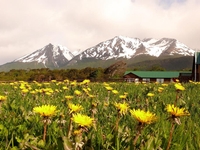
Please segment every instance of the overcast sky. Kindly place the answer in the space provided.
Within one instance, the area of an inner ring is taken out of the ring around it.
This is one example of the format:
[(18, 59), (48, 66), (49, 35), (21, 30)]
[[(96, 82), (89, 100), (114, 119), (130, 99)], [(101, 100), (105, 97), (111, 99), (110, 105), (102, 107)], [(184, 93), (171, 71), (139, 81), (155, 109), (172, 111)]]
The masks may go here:
[(135, 38), (136, 37), (141, 39), (148, 38), (154, 38), (159, 39), (164, 37), (169, 38), (175, 38), (189, 47), (195, 49), (200, 49), (200, 0), (0, 0), (0, 65), (11, 61), (27, 54), (29, 54), (45, 46), (50, 43), (62, 45), (67, 47), (72, 52), (79, 49), (84, 50), (101, 42), (112, 38), (119, 35)]

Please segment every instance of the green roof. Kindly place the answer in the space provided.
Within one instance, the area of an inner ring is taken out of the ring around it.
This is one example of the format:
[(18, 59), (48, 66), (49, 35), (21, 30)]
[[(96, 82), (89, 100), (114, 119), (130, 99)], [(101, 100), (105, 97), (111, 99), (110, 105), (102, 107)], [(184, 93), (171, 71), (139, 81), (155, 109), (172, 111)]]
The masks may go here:
[(134, 74), (139, 77), (144, 78), (178, 78), (179, 76), (179, 72), (175, 71), (126, 71), (124, 75), (126, 75), (130, 73)]

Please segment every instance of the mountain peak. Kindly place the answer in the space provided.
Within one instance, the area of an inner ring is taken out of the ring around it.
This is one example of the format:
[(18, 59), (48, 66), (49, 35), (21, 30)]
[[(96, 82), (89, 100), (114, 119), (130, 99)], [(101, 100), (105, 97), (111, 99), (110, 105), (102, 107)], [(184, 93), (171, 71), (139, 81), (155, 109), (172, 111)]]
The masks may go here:
[(28, 62), (26, 63), (32, 62), (36, 62), (41, 63), (46, 67), (50, 66), (53, 67), (59, 67), (66, 64), (69, 60), (71, 60), (74, 56), (66, 47), (59, 45), (54, 45), (50, 43), (49, 44), (38, 50), (28, 55), (26, 55), (18, 59), (14, 60), (14, 62)]
[(175, 39), (171, 38), (164, 38), (160, 39), (148, 38), (141, 40), (138, 38), (131, 38), (124, 36), (115, 36), (114, 38), (100, 43), (97, 45), (88, 49), (79, 55), (80, 57), (79, 56), (80, 59), (85, 58), (94, 58), (99, 59), (106, 60), (110, 59), (125, 58), (129, 59), (142, 54), (158, 57), (162, 55), (177, 55), (191, 56), (194, 54), (194, 50), (191, 49), (186, 46), (182, 43)]
[(92, 62), (96, 65), (98, 65), (93, 62), (97, 61), (106, 63), (115, 60), (123, 58), (123, 59), (128, 61), (132, 61), (136, 60), (136, 56), (138, 58), (153, 56), (151, 59), (158, 57), (163, 58), (174, 56), (193, 56), (195, 51), (195, 50), (191, 49), (182, 43), (175, 39), (171, 38), (163, 38), (159, 39), (151, 38), (146, 38), (142, 40), (138, 38), (132, 38), (120, 35), (108, 40), (102, 42), (98, 44), (83, 51), (81, 50), (74, 51), (74, 55), (69, 51), (67, 47), (61, 45), (57, 45), (50, 43), (42, 48), (37, 50), (30, 54), (24, 56), (13, 61), (12, 63), (18, 63), (23, 65), (27, 64), (33, 68), (33, 65), (43, 67), (51, 68), (51, 69), (55, 68), (72, 67), (72, 65), (79, 64), (79, 63), (84, 66), (84, 63), (91, 66), (90, 62)]

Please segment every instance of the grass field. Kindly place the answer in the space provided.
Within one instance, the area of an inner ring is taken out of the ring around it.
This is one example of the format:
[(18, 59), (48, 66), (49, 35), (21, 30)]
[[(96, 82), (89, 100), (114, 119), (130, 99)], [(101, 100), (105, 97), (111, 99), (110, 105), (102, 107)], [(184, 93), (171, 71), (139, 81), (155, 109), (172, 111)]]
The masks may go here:
[(21, 81), (10, 83), (0, 83), (0, 149), (5, 150), (27, 149), (34, 150), (44, 149), (49, 150), (68, 150), (72, 149), (101, 150), (130, 150), (134, 149), (147, 150), (163, 150), (167, 149), (178, 150), (196, 150), (200, 149), (200, 122), (199, 118), (200, 112), (200, 100), (199, 98), (200, 84), (192, 82), (183, 84), (173, 83), (166, 84), (154, 83), (92, 83), (87, 80), (80, 82), (66, 80), (62, 82), (58, 82), (54, 80), (48, 83), (36, 83), (38, 82), (29, 83)]

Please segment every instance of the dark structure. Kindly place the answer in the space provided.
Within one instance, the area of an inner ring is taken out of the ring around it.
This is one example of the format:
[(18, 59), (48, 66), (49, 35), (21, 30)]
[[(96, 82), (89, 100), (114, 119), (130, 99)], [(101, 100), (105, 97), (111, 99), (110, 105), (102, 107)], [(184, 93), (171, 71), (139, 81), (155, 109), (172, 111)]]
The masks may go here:
[(195, 52), (195, 54), (193, 58), (193, 62), (192, 73), (192, 80), (199, 82), (200, 80), (200, 52)]

